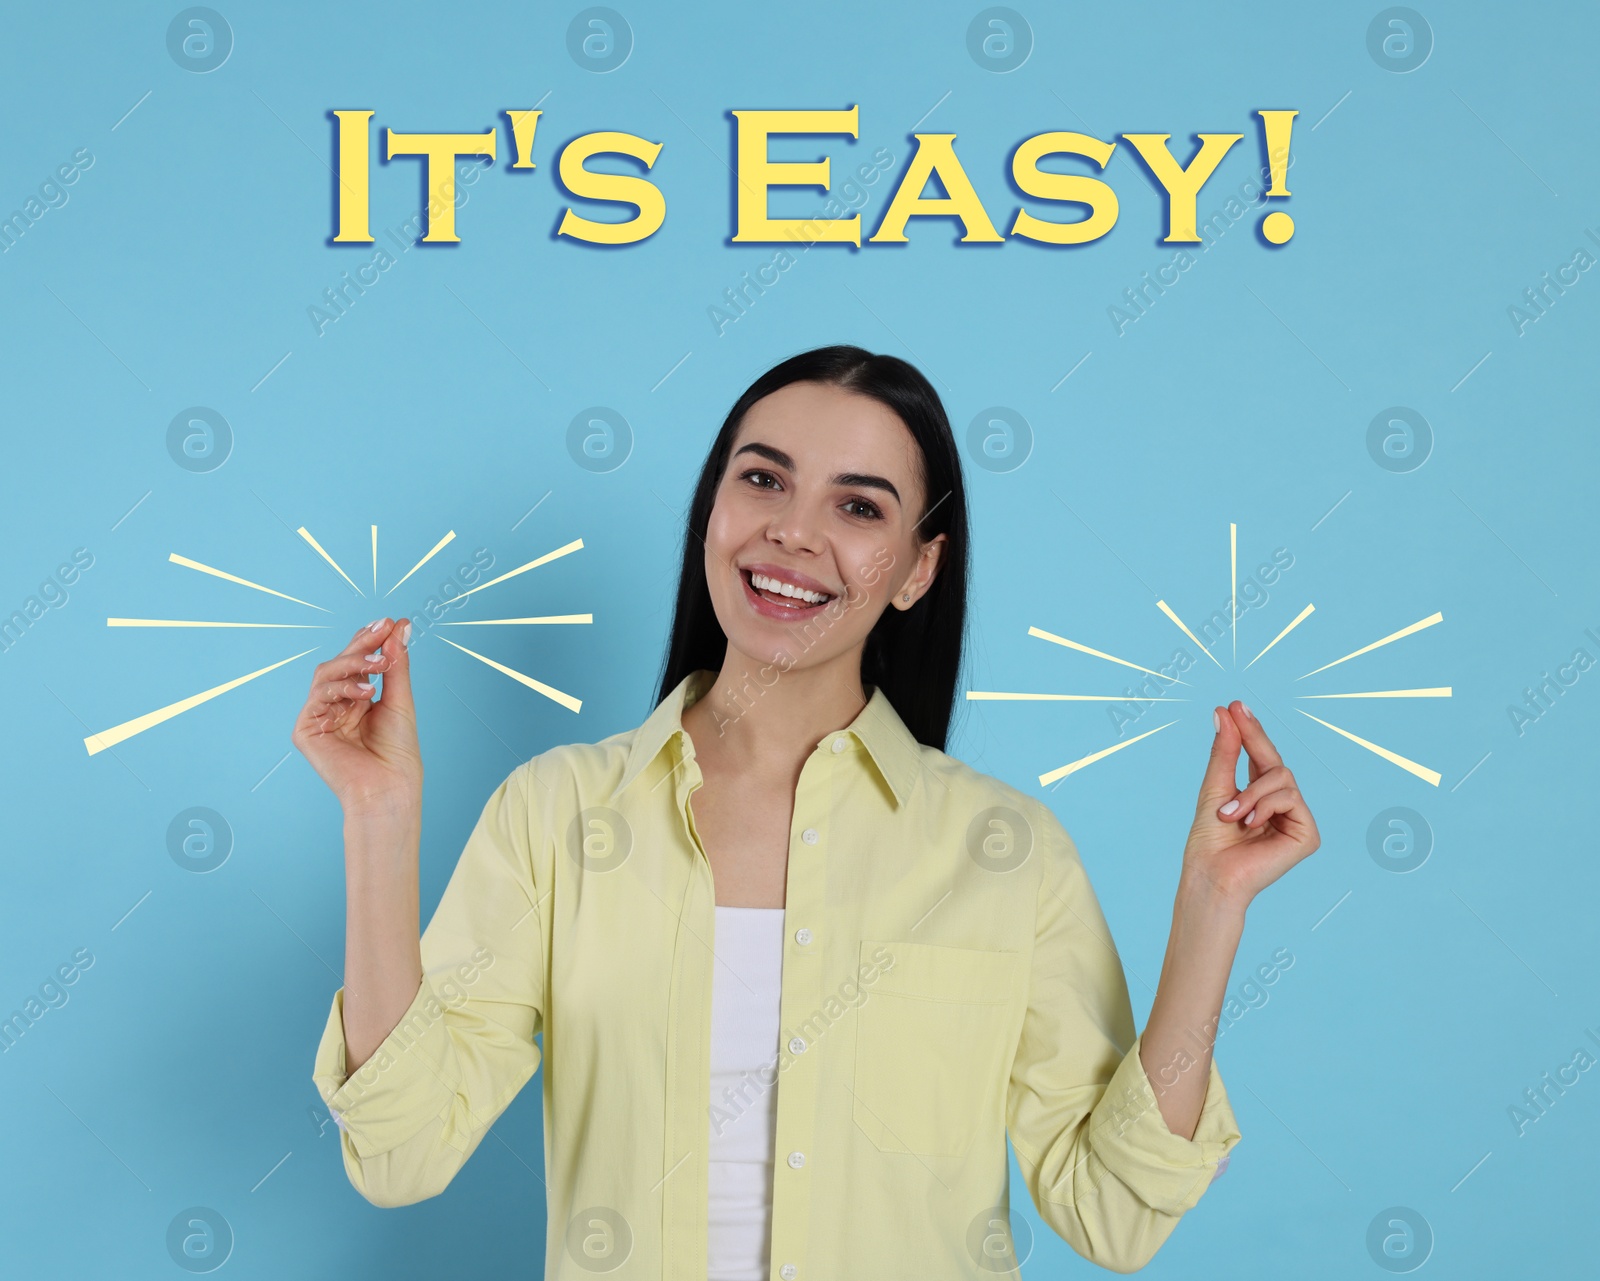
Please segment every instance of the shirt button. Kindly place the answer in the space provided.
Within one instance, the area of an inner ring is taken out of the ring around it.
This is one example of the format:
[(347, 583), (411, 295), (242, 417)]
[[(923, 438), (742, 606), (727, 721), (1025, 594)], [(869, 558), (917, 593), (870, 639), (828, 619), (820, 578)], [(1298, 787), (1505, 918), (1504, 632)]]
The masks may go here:
[(837, 754), (845, 751), (847, 747), (847, 741), (843, 736), (833, 739), (832, 747), (832, 751)]
[(819, 833), (813, 828), (807, 828), (801, 833), (801, 838), (807, 845), (816, 845), (820, 838)]
[(798, 1272), (797, 1267), (791, 1263), (783, 1265), (780, 1269), (780, 1275), (784, 1281), (793, 1281)]
[(805, 1162), (805, 1156), (802, 1152), (796, 1151), (790, 1153), (787, 1159), (790, 1167), (798, 1170), (804, 1166)]
[(789, 1041), (788, 1046), (792, 1053), (799, 1054), (805, 1051), (807, 1044), (803, 1038), (796, 1036)]
[(812, 941), (813, 935), (809, 928), (802, 927), (795, 932), (795, 939), (797, 943), (803, 946), (807, 945)]

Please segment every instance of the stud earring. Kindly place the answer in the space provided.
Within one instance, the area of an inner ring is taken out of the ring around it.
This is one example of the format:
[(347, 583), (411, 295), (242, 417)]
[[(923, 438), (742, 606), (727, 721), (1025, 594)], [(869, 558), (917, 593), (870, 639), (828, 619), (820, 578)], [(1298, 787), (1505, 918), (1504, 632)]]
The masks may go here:
[(902, 600), (909, 602), (910, 598), (909, 593), (902, 593)]

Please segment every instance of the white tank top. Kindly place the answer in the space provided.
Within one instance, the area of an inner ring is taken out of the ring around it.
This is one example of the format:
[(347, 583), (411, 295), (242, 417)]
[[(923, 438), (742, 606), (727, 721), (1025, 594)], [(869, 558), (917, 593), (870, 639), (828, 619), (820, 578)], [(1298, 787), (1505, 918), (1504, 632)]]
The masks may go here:
[(708, 1207), (708, 1281), (765, 1281), (769, 1274), (770, 1228), (779, 1046), (784, 909), (720, 906), (715, 907), (714, 970), (712, 1009)]

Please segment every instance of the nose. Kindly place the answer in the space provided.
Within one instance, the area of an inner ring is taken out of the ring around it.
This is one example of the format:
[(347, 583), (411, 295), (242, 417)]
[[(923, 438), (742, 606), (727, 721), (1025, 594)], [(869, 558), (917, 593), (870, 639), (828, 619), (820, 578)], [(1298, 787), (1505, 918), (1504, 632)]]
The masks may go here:
[(796, 499), (785, 504), (772, 518), (766, 530), (766, 538), (789, 552), (812, 554), (822, 551), (823, 542), (819, 515), (810, 504)]

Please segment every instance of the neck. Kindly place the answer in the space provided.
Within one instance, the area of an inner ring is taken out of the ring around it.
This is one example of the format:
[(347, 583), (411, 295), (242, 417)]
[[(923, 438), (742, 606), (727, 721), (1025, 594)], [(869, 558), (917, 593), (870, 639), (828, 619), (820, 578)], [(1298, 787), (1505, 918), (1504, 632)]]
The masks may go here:
[(685, 715), (684, 721), (699, 754), (740, 761), (742, 768), (797, 773), (806, 756), (824, 735), (852, 723), (869, 700), (860, 678), (861, 652), (859, 648), (818, 666), (780, 672), (773, 664), (754, 660), (729, 646), (715, 682)]

